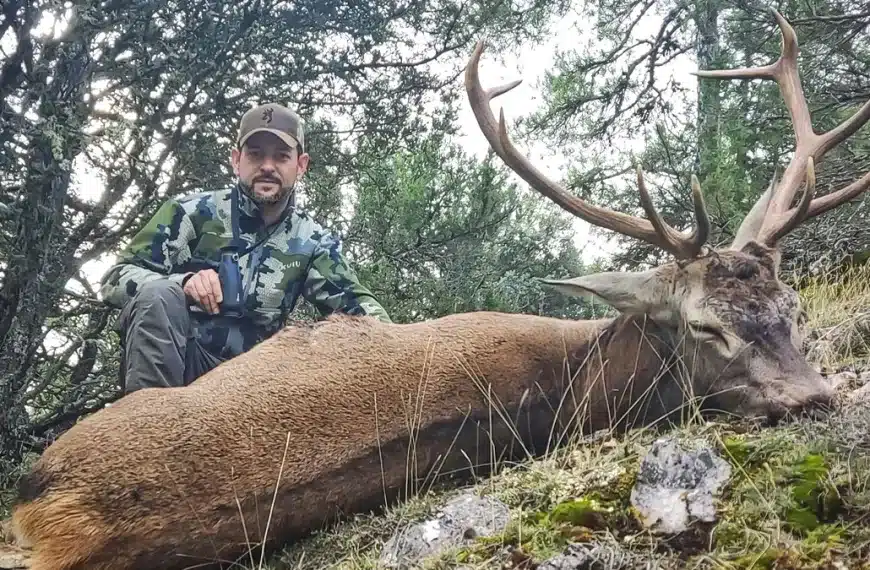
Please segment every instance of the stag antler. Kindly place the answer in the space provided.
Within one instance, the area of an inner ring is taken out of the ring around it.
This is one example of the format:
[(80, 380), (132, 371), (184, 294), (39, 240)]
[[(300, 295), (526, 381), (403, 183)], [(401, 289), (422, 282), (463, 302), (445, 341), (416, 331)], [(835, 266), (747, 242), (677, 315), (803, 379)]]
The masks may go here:
[(572, 214), (594, 225), (645, 241), (661, 248), (682, 259), (688, 259), (698, 255), (709, 236), (710, 224), (700, 186), (696, 177), (692, 176), (692, 192), (697, 228), (687, 235), (666, 224), (654, 207), (645, 185), (640, 167), (637, 168), (637, 178), (641, 204), (649, 219), (640, 218), (590, 204), (571, 194), (560, 185), (547, 178), (530, 163), (516, 148), (507, 135), (503, 110), (497, 124), (490, 108), (490, 100), (518, 86), (522, 80), (517, 80), (486, 90), (481, 87), (478, 71), (479, 60), (484, 48), (483, 42), (478, 42), (466, 68), (465, 85), (471, 108), (484, 135), (497, 155), (514, 171), (536, 190)]
[[(830, 194), (813, 199), (815, 167), (829, 151), (853, 134), (870, 119), (870, 101), (840, 125), (823, 134), (814, 133), (809, 108), (800, 82), (797, 60), (799, 49), (795, 31), (779, 12), (771, 9), (782, 33), (782, 50), (778, 60), (766, 66), (728, 70), (697, 71), (698, 77), (724, 79), (769, 79), (777, 82), (793, 124), (796, 147), (793, 157), (778, 184), (772, 183), (744, 220), (731, 247), (740, 248), (749, 240), (755, 240), (774, 247), (778, 241), (805, 220), (834, 208), (858, 196), (870, 186), (870, 172), (848, 186)], [(790, 207), (805, 175), (807, 182), (807, 189), (798, 205)]]

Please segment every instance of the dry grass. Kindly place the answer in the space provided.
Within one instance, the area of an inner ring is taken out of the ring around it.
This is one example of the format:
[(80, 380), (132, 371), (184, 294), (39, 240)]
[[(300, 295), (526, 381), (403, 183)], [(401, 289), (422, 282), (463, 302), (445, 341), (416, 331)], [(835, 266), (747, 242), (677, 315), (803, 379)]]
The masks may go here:
[(799, 289), (807, 320), (806, 327), (811, 332), (807, 339), (806, 346), (809, 358), (826, 369), (865, 362), (870, 358), (870, 263), (850, 267), (837, 273), (828, 271), (806, 280)]

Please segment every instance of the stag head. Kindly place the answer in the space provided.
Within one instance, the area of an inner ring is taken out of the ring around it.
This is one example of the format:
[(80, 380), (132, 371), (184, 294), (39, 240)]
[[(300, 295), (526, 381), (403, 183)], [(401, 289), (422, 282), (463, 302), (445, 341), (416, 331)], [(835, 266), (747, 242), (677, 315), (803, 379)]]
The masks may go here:
[[(779, 181), (773, 180), (744, 219), (731, 246), (715, 249), (705, 246), (711, 228), (699, 182), (693, 174), (691, 183), (696, 225), (688, 234), (667, 225), (654, 207), (639, 166), (636, 173), (639, 196), (645, 219), (586, 203), (538, 171), (514, 146), (507, 135), (503, 111), (497, 122), (490, 108), (490, 100), (518, 86), (519, 80), (484, 91), (477, 70), (484, 43), (477, 44), (466, 70), (465, 81), (470, 104), (480, 127), (495, 153), (530, 186), (574, 215), (594, 225), (653, 244), (674, 256), (674, 261), (640, 273), (607, 272), (565, 280), (543, 280), (546, 284), (572, 296), (595, 296), (625, 314), (644, 315), (666, 332), (672, 346), (691, 366), (694, 395), (708, 395), (705, 405), (746, 415), (774, 418), (830, 401), (834, 395), (826, 380), (812, 369), (800, 352), (799, 316), (800, 306), (798, 294), (778, 278), (779, 242), (800, 223), (855, 198), (870, 186), (870, 173), (843, 189), (815, 198), (815, 165), (833, 148), (858, 130), (870, 117), (870, 101), (839, 126), (824, 134), (815, 134), (797, 70), (798, 43), (794, 30), (778, 12), (772, 11), (782, 33), (782, 54), (775, 63), (757, 68), (696, 72), (699, 77), (726, 79), (768, 79), (777, 81), (794, 127), (796, 146), (792, 159)], [(798, 189), (805, 182), (805, 189), (798, 203), (793, 205)]]

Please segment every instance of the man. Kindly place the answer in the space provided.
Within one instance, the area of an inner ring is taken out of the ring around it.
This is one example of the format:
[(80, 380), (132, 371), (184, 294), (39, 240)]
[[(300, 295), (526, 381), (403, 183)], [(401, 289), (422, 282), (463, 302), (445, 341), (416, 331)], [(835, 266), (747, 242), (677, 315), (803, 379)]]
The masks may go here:
[[(118, 322), (122, 340), (122, 385), (126, 394), (145, 387), (184, 386), (225, 360), (246, 351), (279, 330), (301, 295), (313, 303), (322, 315), (334, 312), (371, 316), (389, 323), (390, 318), (369, 290), (363, 287), (341, 253), (339, 240), (295, 207), (295, 184), (308, 168), (309, 155), (305, 153), (303, 123), (293, 111), (275, 103), (251, 108), (241, 119), (236, 146), (230, 158), (237, 181), (231, 188), (204, 192), (167, 201), (121, 253), (119, 261), (103, 278), (101, 292), (105, 303), (122, 309)], [(238, 311), (232, 305), (236, 298), (241, 302)]]

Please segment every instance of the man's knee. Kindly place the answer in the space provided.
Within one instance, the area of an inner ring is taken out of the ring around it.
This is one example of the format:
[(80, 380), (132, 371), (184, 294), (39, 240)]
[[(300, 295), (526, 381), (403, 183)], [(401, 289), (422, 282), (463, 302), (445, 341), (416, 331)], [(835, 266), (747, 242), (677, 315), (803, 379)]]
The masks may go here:
[(123, 349), (121, 382), (126, 394), (145, 387), (179, 386), (184, 384), (185, 364), (191, 331), (190, 318), (185, 295), (181, 286), (175, 282), (163, 279), (148, 282), (140, 286), (121, 314), (118, 324)]
[(158, 279), (141, 284), (138, 288), (131, 302), (149, 302), (160, 301), (169, 304), (178, 304), (185, 305), (185, 294), (182, 287), (178, 282), (165, 279)]
[(122, 313), (122, 319), (131, 317), (131, 313), (149, 312), (155, 310), (165, 312), (170, 316), (177, 316), (187, 310), (186, 296), (184, 291), (178, 283), (164, 279), (157, 279), (140, 285)]
[(159, 279), (142, 284), (121, 312), (118, 321), (118, 329), (123, 339), (132, 328), (144, 327), (151, 330), (174, 330), (186, 336), (190, 324), (186, 299), (184, 291), (178, 283), (164, 279)]

